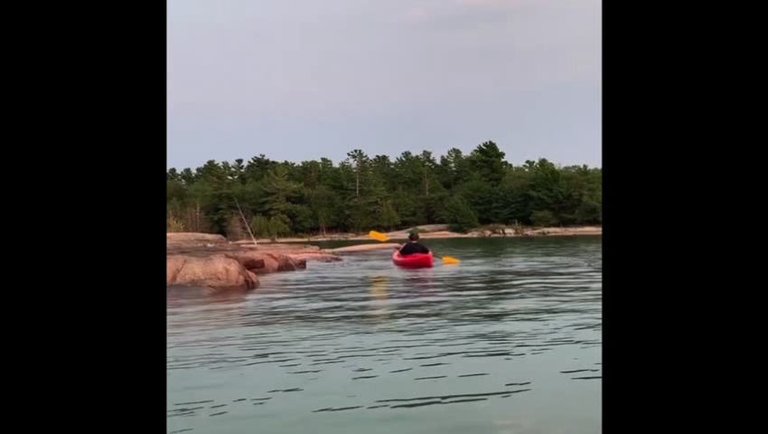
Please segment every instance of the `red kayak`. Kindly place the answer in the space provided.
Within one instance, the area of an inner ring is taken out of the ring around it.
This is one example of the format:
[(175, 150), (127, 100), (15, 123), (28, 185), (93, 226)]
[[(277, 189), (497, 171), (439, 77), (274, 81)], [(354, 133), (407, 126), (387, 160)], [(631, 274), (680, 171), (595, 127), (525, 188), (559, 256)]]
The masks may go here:
[(399, 251), (395, 251), (393, 254), (392, 259), (395, 265), (407, 268), (426, 268), (433, 267), (434, 263), (433, 255), (431, 252), (426, 254), (422, 253), (417, 253), (405, 256), (400, 255)]

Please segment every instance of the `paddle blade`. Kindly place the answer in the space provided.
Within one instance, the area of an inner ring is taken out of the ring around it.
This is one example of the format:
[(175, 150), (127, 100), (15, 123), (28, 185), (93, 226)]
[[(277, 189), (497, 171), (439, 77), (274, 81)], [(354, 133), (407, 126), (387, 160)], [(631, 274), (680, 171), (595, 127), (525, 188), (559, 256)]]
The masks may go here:
[(459, 264), (460, 262), (460, 260), (456, 258), (448, 256), (443, 256), (442, 259), (444, 264)]
[(384, 242), (389, 240), (389, 237), (385, 234), (375, 231), (370, 231), (368, 236), (378, 241)]

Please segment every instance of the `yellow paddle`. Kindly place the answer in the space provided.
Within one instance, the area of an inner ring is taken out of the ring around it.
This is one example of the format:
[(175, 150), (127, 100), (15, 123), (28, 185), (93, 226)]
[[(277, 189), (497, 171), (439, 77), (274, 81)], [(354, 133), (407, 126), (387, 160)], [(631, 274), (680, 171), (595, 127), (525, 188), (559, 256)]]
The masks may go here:
[(389, 241), (390, 238), (385, 234), (375, 231), (370, 231), (369, 234), (370, 237), (378, 241), (384, 242)]
[[(375, 231), (369, 231), (369, 237), (381, 242), (385, 242), (391, 240), (386, 234)], [(453, 265), (458, 264), (462, 261), (454, 257), (448, 256), (444, 256), (441, 258), (444, 264), (448, 264)]]
[(449, 256), (443, 256), (441, 259), (443, 260), (444, 264), (451, 265), (456, 265), (460, 263), (461, 262), (459, 259)]

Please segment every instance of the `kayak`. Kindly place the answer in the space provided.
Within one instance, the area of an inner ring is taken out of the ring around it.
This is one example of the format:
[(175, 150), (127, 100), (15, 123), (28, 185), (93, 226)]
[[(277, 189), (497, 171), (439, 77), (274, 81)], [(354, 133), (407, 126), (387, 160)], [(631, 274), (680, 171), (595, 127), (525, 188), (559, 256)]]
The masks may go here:
[(426, 254), (422, 253), (417, 253), (405, 256), (400, 255), (399, 251), (395, 251), (393, 254), (392, 259), (395, 265), (408, 268), (426, 268), (433, 267), (434, 263), (433, 255), (431, 252)]

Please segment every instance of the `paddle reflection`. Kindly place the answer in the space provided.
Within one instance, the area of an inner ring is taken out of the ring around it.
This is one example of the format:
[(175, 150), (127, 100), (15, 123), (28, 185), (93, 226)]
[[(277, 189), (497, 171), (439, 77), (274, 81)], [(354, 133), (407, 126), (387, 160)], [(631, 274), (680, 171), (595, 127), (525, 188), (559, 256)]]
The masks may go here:
[(370, 313), (376, 317), (383, 317), (388, 313), (389, 295), (389, 277), (385, 276), (374, 276), (370, 278), (370, 292), (373, 299), (374, 310)]

